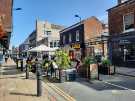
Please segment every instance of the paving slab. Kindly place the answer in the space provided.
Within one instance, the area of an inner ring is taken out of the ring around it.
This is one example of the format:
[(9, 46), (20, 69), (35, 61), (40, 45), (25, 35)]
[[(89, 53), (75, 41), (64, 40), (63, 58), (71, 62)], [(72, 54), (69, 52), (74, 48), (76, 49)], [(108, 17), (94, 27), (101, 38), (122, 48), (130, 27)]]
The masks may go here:
[(1, 68), (0, 66), (0, 101), (66, 101), (66, 100), (50, 88), (44, 83), (42, 81), (42, 86), (43, 92), (41, 97), (37, 97), (37, 93), (36, 95), (37, 89), (37, 83), (35, 75), (34, 76), (31, 72), (30, 75), (30, 79), (25, 79), (25, 73), (23, 72), (18, 71), (15, 66), (16, 64), (10, 59), (8, 59), (8, 62), (3, 64)]

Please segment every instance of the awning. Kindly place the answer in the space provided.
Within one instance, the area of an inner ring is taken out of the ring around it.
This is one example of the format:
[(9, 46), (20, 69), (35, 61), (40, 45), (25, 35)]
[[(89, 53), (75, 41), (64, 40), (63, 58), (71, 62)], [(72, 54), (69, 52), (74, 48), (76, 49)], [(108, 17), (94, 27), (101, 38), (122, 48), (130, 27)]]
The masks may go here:
[(52, 52), (57, 50), (59, 48), (51, 48), (43, 44), (42, 45), (35, 47), (27, 51), (32, 52)]

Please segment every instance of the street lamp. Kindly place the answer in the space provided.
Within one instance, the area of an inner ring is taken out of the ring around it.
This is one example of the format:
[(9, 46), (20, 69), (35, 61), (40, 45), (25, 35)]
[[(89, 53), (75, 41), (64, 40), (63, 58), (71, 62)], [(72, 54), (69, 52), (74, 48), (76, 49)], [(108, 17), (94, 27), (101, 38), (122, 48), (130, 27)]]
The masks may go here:
[(22, 10), (22, 8), (13, 8), (13, 10), (16, 10), (14, 11), (18, 10)]
[(78, 17), (80, 20), (81, 23), (81, 17), (80, 16), (76, 14), (75, 17)]

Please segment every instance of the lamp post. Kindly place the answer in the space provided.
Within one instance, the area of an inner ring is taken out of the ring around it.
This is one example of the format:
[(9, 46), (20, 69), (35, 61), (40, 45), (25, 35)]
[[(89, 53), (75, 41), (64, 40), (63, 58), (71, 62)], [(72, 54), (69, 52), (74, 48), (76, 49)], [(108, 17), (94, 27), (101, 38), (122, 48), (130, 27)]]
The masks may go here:
[(81, 24), (81, 17), (80, 16), (76, 14), (75, 17), (79, 18)]
[(13, 8), (14, 11), (21, 10), (23, 9), (21, 8)]

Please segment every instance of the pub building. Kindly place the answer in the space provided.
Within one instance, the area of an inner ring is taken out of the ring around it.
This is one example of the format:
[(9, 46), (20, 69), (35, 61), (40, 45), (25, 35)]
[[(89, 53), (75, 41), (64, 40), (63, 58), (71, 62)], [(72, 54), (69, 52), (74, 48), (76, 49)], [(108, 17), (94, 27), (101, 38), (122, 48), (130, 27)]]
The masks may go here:
[[(87, 56), (89, 56), (94, 55), (99, 53), (102, 54), (102, 49), (105, 48), (105, 47), (102, 47), (101, 43), (99, 43), (97, 44), (99, 45), (95, 44), (92, 43), (96, 43), (94, 42), (89, 41), (98, 37), (101, 37), (102, 34), (105, 29), (104, 26), (104, 24), (95, 17), (93, 16), (91, 17), (86, 19), (81, 21), (81, 22), (75, 24), (60, 31), (60, 45), (62, 49), (66, 51), (69, 55), (71, 59), (78, 59), (82, 60), (83, 59)], [(107, 55), (107, 51), (105, 51), (105, 55), (106, 53)], [(105, 50), (108, 48), (106, 46), (106, 49)], [(103, 45), (105, 46), (107, 45)], [(93, 44), (90, 44), (91, 43)]]
[(109, 9), (108, 11), (108, 15), (109, 19), (108, 18), (109, 28), (109, 32), (110, 36), (109, 43), (109, 56), (112, 61), (112, 63), (119, 66), (130, 67), (134, 67), (135, 65), (135, 0), (118, 0), (118, 5), (114, 7)]

